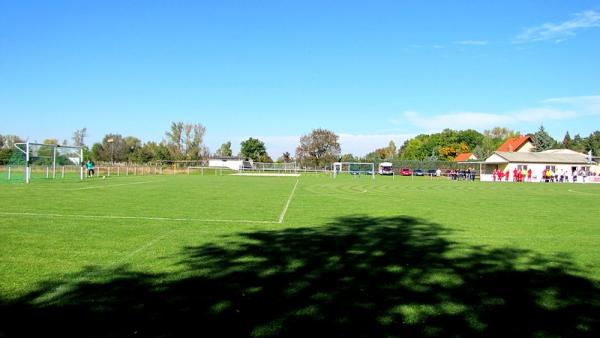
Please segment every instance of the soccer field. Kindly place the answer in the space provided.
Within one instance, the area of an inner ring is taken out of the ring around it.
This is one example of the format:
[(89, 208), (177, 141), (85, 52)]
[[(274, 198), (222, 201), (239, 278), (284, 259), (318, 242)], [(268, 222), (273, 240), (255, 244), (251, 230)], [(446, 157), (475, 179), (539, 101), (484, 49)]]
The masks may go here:
[[(5, 322), (0, 335), (49, 334), (83, 336), (180, 335), (189, 331), (210, 336), (274, 336), (319, 334), (336, 336), (457, 335), (597, 335), (599, 328), (600, 293), (600, 185), (567, 184), (458, 182), (424, 177), (366, 177), (305, 174), (299, 177), (264, 177), (196, 175), (93, 178), (82, 181), (39, 181), (28, 184), (0, 184), (0, 314)], [(29, 326), (19, 324), (28, 317)]]

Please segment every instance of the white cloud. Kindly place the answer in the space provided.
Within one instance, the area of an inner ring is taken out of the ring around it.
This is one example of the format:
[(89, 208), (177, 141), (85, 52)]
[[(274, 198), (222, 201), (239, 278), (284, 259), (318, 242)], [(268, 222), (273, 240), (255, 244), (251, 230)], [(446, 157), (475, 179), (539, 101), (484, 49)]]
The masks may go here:
[(515, 39), (515, 43), (523, 43), (545, 41), (550, 41), (561, 42), (568, 38), (575, 36), (577, 31), (582, 29), (600, 27), (600, 13), (593, 10), (590, 10), (575, 14), (573, 19), (558, 23), (545, 23), (539, 26), (531, 27), (524, 29)]
[(514, 110), (503, 113), (469, 112), (457, 112), (441, 114), (433, 116), (425, 115), (415, 111), (407, 111), (403, 113), (400, 119), (396, 118), (391, 121), (394, 125), (400, 125), (408, 123), (414, 126), (418, 127), (427, 132), (437, 132), (446, 128), (454, 129), (458, 130), (469, 129), (481, 130), (498, 126), (517, 126), (524, 123), (541, 124), (545, 122), (571, 120), (582, 117), (592, 115), (600, 115), (600, 96), (584, 96), (580, 97), (568, 97), (548, 99), (541, 101), (542, 106)]
[(543, 100), (542, 103), (557, 106), (566, 107), (570, 107), (577, 110), (587, 114), (594, 115), (600, 115), (600, 95), (595, 96), (588, 96), (568, 97), (554, 98)]
[(489, 42), (485, 40), (463, 40), (462, 41), (458, 41), (455, 43), (461, 45), (476, 46), (484, 46), (489, 44)]

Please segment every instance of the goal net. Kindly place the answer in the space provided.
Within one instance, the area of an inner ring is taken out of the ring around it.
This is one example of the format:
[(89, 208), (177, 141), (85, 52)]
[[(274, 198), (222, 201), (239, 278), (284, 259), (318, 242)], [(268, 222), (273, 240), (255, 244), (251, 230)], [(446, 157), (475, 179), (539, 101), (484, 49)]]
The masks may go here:
[(242, 171), (257, 172), (275, 173), (282, 174), (295, 174), (299, 171), (296, 162), (284, 163), (257, 162), (247, 162), (248, 165), (245, 164), (241, 169)]
[(83, 179), (83, 153), (81, 147), (33, 143), (28, 142), (26, 143), (15, 143), (16, 150), (8, 164), (12, 172), (12, 179), (23, 179), (27, 184), (32, 179), (42, 179), (67, 178), (69, 177)]
[(362, 175), (370, 175), (374, 180), (375, 176), (375, 167), (374, 163), (352, 162), (335, 162), (333, 165), (333, 176), (335, 179), (338, 175), (343, 174), (355, 175), (360, 177)]

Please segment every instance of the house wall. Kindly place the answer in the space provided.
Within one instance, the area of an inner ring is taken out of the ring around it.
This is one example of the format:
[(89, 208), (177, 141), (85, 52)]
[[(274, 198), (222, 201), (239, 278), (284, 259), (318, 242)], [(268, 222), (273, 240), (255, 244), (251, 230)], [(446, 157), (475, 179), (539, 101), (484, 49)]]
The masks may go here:
[(243, 165), (243, 161), (241, 160), (236, 160), (216, 159), (209, 159), (209, 167), (226, 167), (236, 171), (240, 169)]
[[(505, 173), (508, 171), (510, 172), (509, 181), (513, 181), (513, 170), (522, 166), (527, 166), (527, 169), (532, 169), (532, 182), (539, 182), (543, 180), (543, 174), (545, 171), (547, 166), (554, 166), (555, 170), (554, 172), (559, 174), (564, 171), (570, 177), (569, 181), (572, 181), (572, 168), (575, 167), (577, 171), (590, 167), (589, 165), (573, 164), (563, 164), (551, 163), (547, 164), (531, 163), (509, 163), (505, 164), (498, 164), (497, 168)], [(487, 169), (485, 174), (481, 174), (481, 181), (493, 181), (493, 175), (488, 173), (493, 171), (493, 168), (497, 165), (486, 164)]]
[(517, 152), (532, 152), (534, 148), (534, 146), (531, 142), (527, 142), (521, 146), (518, 150)]

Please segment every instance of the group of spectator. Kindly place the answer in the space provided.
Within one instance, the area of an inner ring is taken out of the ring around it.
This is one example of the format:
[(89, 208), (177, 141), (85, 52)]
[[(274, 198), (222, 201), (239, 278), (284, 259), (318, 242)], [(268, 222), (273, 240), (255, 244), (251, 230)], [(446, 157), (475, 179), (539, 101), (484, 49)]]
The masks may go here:
[(476, 176), (476, 172), (473, 168), (470, 168), (466, 169), (451, 169), (448, 173), (449, 176), (451, 180), (455, 181), (459, 180), (470, 181), (474, 181)]
[(493, 181), (506, 182), (510, 181), (517, 182), (532, 182), (533, 180), (543, 182), (579, 182), (586, 182), (586, 177), (594, 175), (588, 171), (583, 169), (570, 171), (563, 169), (559, 171), (553, 171), (548, 167), (541, 172), (539, 177), (533, 175), (533, 172), (531, 168), (527, 169), (522, 169), (514, 168), (512, 172), (508, 170), (504, 171), (495, 168), (492, 174), (493, 178)]
[(542, 180), (545, 182), (554, 182), (563, 183), (572, 182), (572, 183), (580, 181), (585, 183), (588, 176), (592, 176), (592, 174), (587, 170), (582, 169), (578, 170), (574, 170), (570, 172), (564, 169), (559, 171), (554, 172), (549, 169), (545, 169), (542, 175)]
[(531, 182), (533, 173), (531, 169), (521, 169), (515, 168), (512, 172), (512, 176), (510, 171), (503, 172), (503, 171), (498, 169), (494, 169), (493, 174), (493, 181), (510, 181), (512, 177), (513, 182), (524, 182), (526, 181)]

